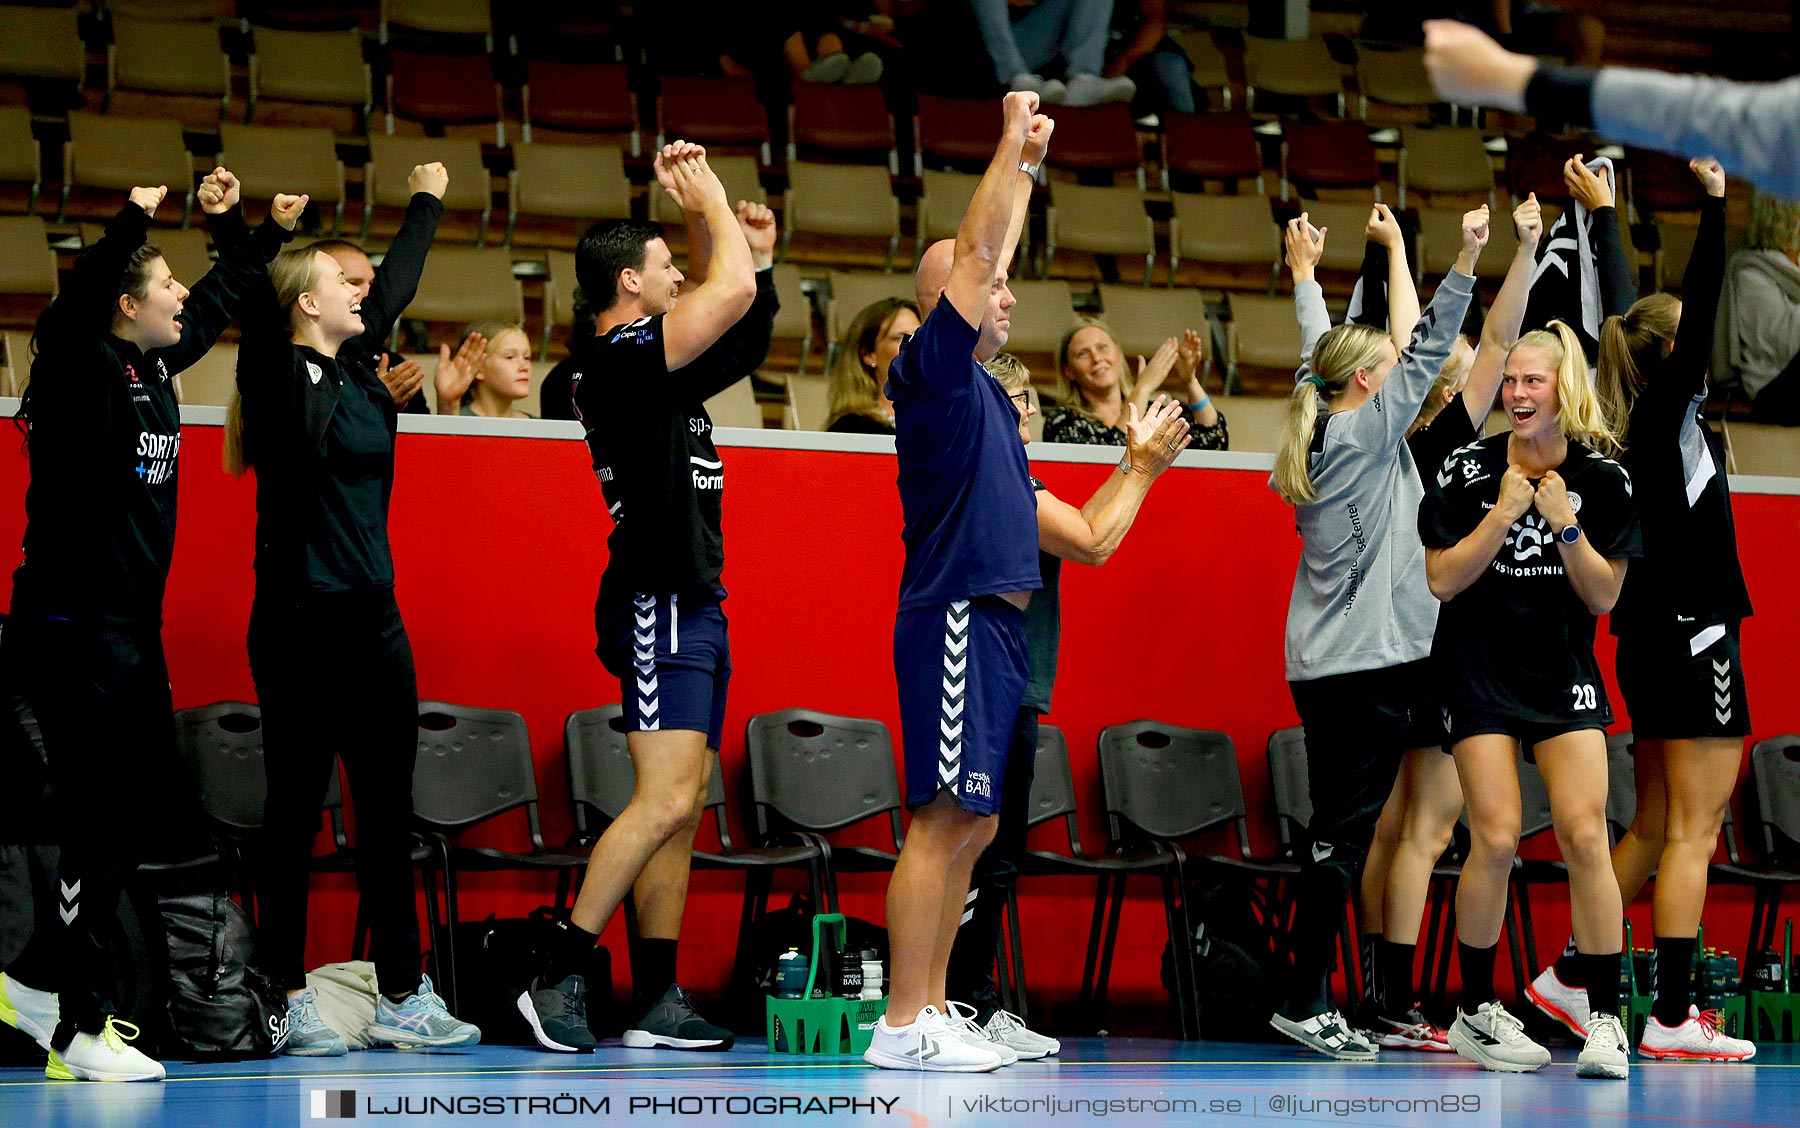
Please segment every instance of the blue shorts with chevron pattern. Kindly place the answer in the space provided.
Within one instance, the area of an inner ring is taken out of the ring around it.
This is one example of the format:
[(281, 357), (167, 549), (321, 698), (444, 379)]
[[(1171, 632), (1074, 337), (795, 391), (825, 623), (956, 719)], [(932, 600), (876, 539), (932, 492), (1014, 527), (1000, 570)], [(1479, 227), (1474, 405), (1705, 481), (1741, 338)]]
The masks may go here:
[(728, 686), (731, 672), (727, 620), (718, 601), (683, 599), (679, 596), (637, 594), (622, 605), (597, 612), (598, 654), (607, 670), (619, 678), (626, 731), (688, 730), (707, 733), (707, 747), (717, 749), (722, 738)]
[(900, 704), (908, 808), (915, 808), (931, 801), (941, 790), (948, 789), (966, 811), (980, 815), (995, 815), (1001, 807), (1003, 779), (1012, 736), (1029, 671), (1022, 612), (1008, 601), (992, 596), (900, 611), (896, 619), (894, 653)]

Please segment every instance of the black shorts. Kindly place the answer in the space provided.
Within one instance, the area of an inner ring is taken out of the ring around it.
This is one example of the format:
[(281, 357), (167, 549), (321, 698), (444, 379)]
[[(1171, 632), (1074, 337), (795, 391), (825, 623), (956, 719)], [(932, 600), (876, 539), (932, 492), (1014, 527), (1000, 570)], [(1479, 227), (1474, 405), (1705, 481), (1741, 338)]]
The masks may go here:
[(1739, 622), (1709, 628), (1690, 639), (1621, 638), (1616, 663), (1618, 681), (1636, 738), (1663, 740), (1750, 736), (1752, 726), (1740, 657)]
[(1536, 763), (1534, 745), (1571, 732), (1593, 730), (1604, 733), (1608, 723), (1595, 718), (1580, 718), (1547, 722), (1524, 720), (1474, 708), (1447, 708), (1445, 712), (1447, 725), (1442, 747), (1446, 754), (1452, 753), (1456, 744), (1475, 735), (1502, 734), (1517, 740), (1527, 762)]
[(1430, 660), (1423, 659), (1402, 665), (1288, 682), (1303, 727), (1309, 755), (1342, 749), (1346, 756), (1367, 755), (1366, 748), (1402, 753), (1412, 749), (1437, 747), (1443, 742), (1445, 730)]

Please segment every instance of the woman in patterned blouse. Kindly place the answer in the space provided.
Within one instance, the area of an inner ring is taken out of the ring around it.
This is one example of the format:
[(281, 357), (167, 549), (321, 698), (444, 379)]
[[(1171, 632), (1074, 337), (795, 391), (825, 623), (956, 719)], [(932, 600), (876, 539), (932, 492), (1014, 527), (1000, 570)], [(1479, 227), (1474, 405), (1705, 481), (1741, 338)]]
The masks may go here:
[[(1223, 450), (1229, 448), (1226, 419), (1211, 402), (1199, 378), (1202, 340), (1192, 328), (1178, 338), (1170, 337), (1148, 362), (1139, 356), (1137, 378), (1134, 382), (1116, 337), (1104, 321), (1082, 316), (1058, 345), (1056, 403), (1045, 408), (1044, 441), (1125, 446), (1125, 403), (1130, 401), (1142, 407), (1160, 390), (1179, 394), (1188, 410), (1194, 436), (1193, 449)], [(1173, 374), (1173, 385), (1164, 388)]]

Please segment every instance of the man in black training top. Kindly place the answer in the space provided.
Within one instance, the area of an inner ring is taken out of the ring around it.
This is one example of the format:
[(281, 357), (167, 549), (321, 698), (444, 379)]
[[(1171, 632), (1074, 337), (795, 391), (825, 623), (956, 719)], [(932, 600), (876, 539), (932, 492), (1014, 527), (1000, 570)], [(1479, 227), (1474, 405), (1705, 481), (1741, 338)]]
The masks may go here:
[(600, 838), (551, 966), (517, 1002), (542, 1046), (556, 1050), (591, 1049), (577, 967), (627, 893), (633, 894), (640, 937), (632, 974), (641, 1018), (623, 1035), (626, 1047), (724, 1050), (732, 1044), (732, 1033), (701, 1018), (675, 980), (677, 943), (688, 883), (692, 846), (722, 732), (730, 667), (722, 573), (721, 496), (725, 477), (703, 401), (753, 372), (765, 357), (778, 304), (770, 272), (777, 229), (766, 206), (740, 202), (734, 211), (702, 148), (680, 141), (664, 147), (654, 162), (658, 182), (683, 211), (688, 233), (690, 274), (700, 284), (686, 295), (659, 225), (631, 220), (607, 221), (589, 230), (578, 245), (576, 270), (580, 286), (598, 311), (594, 337), (577, 345), (571, 393), (614, 526), (595, 610), (598, 657), (619, 681), (636, 783), (631, 802)]

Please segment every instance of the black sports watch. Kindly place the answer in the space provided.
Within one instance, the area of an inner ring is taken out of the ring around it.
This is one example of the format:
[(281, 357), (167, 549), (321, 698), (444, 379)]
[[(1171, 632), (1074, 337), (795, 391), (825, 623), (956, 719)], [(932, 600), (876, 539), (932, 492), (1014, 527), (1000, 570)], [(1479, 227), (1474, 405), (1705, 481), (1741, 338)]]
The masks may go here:
[(1582, 530), (1578, 523), (1572, 522), (1564, 527), (1557, 535), (1558, 540), (1564, 544), (1572, 545), (1578, 542), (1582, 535)]

